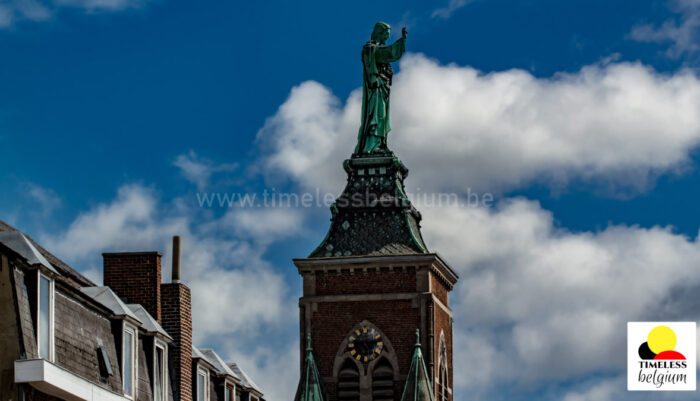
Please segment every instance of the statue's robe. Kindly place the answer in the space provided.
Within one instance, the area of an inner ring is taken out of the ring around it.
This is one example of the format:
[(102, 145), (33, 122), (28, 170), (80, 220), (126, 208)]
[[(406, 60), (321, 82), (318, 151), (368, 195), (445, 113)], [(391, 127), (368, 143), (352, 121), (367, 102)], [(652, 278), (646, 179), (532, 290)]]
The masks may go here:
[(391, 128), (389, 115), (390, 95), (390, 87), (392, 82), (393, 70), (389, 63), (399, 60), (405, 50), (405, 39), (401, 38), (389, 46), (382, 46), (372, 40), (366, 43), (362, 50), (363, 82), (362, 121), (358, 136), (358, 143), (355, 149), (355, 154), (365, 154), (376, 152), (388, 151), (387, 144), (387, 135)]

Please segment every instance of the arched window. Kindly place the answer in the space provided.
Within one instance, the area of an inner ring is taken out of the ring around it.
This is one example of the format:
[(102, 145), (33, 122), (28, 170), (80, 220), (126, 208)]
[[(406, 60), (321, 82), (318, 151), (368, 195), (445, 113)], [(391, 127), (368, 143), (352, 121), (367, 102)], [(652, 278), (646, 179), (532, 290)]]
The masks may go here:
[(339, 401), (359, 401), (360, 397), (360, 374), (356, 365), (349, 357), (342, 366), (338, 374), (337, 391)]
[(333, 366), (333, 376), (337, 385), (335, 398), (331, 393), (331, 398), (341, 401), (393, 401), (402, 395), (394, 392), (394, 383), (400, 379), (398, 361), (396, 354), (390, 341), (378, 327), (365, 319), (348, 331), (345, 338), (338, 348)]
[(386, 358), (381, 358), (374, 367), (372, 373), (372, 397), (373, 401), (394, 401), (394, 374), (392, 366)]
[(443, 332), (442, 331), (440, 336), (439, 357), (439, 362), (437, 382), (437, 391), (438, 401), (449, 401), (449, 389), (447, 363), (447, 357), (446, 346)]

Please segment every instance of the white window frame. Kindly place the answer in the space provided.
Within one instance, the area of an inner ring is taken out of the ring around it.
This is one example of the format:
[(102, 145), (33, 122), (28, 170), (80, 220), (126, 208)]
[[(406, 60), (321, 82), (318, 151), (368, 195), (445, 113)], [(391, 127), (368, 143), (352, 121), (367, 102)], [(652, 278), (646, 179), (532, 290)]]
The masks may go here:
[(160, 348), (162, 351), (162, 370), (163, 368), (161, 385), (162, 397), (163, 397), (161, 401), (167, 401), (168, 370), (168, 353), (167, 344), (158, 340), (154, 340), (153, 359), (153, 393), (154, 401), (159, 401), (155, 399), (155, 386), (157, 377), (157, 363), (158, 355), (157, 350)]
[(37, 323), (36, 327), (37, 353), (40, 357), (41, 353), (41, 317), (41, 283), (42, 279), (46, 279), (49, 284), (49, 288), (48, 323), (49, 327), (48, 334), (49, 338), (48, 339), (48, 360), (52, 363), (55, 359), (55, 324), (54, 320), (55, 300), (55, 283), (52, 278), (37, 271), (37, 286), (36, 290), (37, 296), (37, 302), (36, 306), (37, 310)]
[(225, 390), (224, 397), (224, 401), (226, 401), (226, 398), (229, 393), (228, 394), (229, 387), (231, 390), (231, 396), (228, 401), (235, 401), (236, 388), (236, 384), (235, 383), (228, 380), (225, 380), (224, 387), (224, 392)]
[[(197, 401), (209, 401), (209, 373), (207, 369), (201, 368), (197, 368), (197, 391), (195, 399)], [(199, 383), (199, 378), (200, 376), (204, 378), (203, 383), (204, 384), (203, 389), (203, 399), (199, 399), (199, 390), (200, 392)]]
[[(122, 389), (125, 396), (130, 399), (135, 399), (136, 395), (138, 378), (137, 376), (138, 368), (138, 354), (137, 350), (138, 342), (138, 332), (136, 328), (125, 323), (122, 334), (122, 365), (121, 369), (122, 377)], [(124, 379), (126, 366), (125, 365), (126, 356), (125, 352), (126, 338), (127, 333), (131, 334), (132, 338), (131, 351), (131, 382), (130, 395), (127, 391), (126, 384)]]

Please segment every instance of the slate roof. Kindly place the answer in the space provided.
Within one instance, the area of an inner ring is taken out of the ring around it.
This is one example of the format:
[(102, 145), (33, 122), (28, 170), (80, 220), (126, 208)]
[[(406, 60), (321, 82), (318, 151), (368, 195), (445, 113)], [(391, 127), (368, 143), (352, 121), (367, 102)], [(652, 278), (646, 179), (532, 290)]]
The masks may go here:
[(206, 361), (206, 357), (204, 355), (198, 348), (193, 345), (192, 348), (192, 358), (202, 359)]
[(211, 349), (204, 349), (200, 350), (206, 360), (213, 366), (219, 374), (224, 375), (228, 375), (236, 379), (241, 380), (241, 377), (229, 368), (216, 352)]
[(58, 274), (56, 270), (27, 238), (20, 231), (2, 231), (0, 234), (0, 242), (20, 255), (26, 260), (29, 265), (42, 265), (45, 267)]
[(127, 304), (128, 308), (135, 314), (138, 319), (142, 321), (141, 327), (146, 331), (150, 333), (157, 333), (162, 335), (168, 339), (172, 341), (172, 338), (162, 327), (153, 316), (148, 313), (142, 305), (138, 304)]
[[(27, 239), (53, 267), (71, 283), (76, 287), (89, 287), (97, 285), (86, 277), (79, 273), (67, 264), (49, 252), (41, 246), (29, 236), (23, 233), (23, 234)], [(21, 232), (14, 227), (1, 220), (0, 221), (0, 232)]]
[(111, 310), (115, 316), (128, 317), (141, 324), (145, 323), (135, 315), (128, 306), (107, 286), (94, 286), (92, 287), (85, 287), (81, 288), (81, 291), (99, 303)]
[(340, 257), (364, 255), (403, 255), (428, 253), (428, 248), (423, 240), (420, 228), (421, 215), (411, 203), (405, 191), (404, 180), (409, 171), (400, 160), (392, 155), (379, 157), (373, 156), (357, 156), (347, 160), (342, 164), (348, 176), (346, 187), (343, 192), (331, 206), (331, 224), (325, 237), (308, 258)]
[(236, 363), (232, 363), (228, 365), (230, 369), (236, 373), (240, 377), (241, 383), (244, 387), (248, 388), (253, 389), (261, 393), (263, 392), (260, 389), (240, 367)]

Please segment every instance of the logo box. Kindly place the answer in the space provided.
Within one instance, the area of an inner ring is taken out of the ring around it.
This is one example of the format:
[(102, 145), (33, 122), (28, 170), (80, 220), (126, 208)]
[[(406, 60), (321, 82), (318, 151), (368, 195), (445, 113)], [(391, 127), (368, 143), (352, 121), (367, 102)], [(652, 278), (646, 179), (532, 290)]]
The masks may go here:
[(628, 336), (628, 391), (696, 391), (696, 322), (628, 322), (627, 332)]

